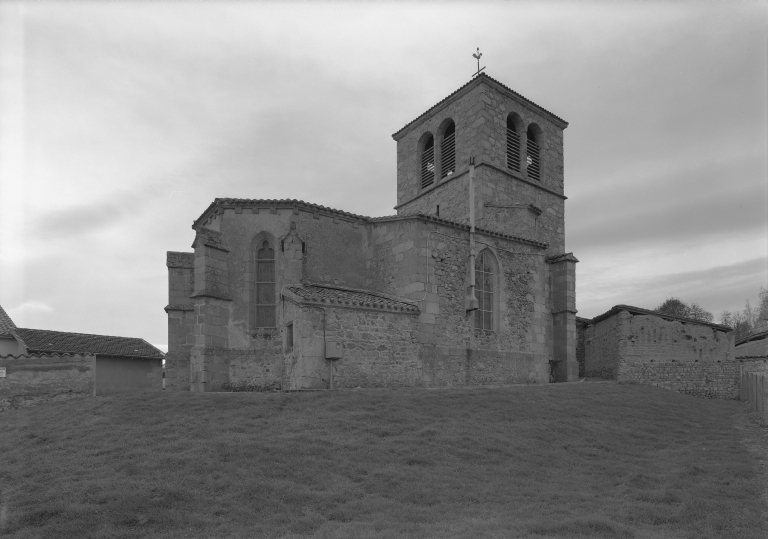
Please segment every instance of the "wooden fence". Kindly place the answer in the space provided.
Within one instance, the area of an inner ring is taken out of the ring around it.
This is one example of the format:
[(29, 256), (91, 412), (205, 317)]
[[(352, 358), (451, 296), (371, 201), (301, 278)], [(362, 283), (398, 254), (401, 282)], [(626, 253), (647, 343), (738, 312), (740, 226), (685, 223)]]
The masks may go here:
[(749, 403), (752, 410), (757, 412), (763, 423), (768, 425), (768, 408), (766, 405), (768, 390), (768, 372), (754, 372), (742, 371), (741, 376), (740, 399), (741, 400)]

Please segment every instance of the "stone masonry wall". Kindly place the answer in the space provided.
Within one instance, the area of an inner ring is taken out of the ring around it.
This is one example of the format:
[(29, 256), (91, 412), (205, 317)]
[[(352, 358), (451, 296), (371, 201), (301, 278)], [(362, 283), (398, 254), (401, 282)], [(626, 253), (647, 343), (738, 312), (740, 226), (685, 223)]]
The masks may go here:
[[(252, 241), (256, 238), (268, 238), (276, 247), (276, 290), (278, 299), (283, 286), (298, 283), (303, 280), (361, 288), (365, 288), (368, 233), (366, 224), (355, 220), (298, 207), (258, 207), (225, 209), (218, 225), (229, 246), (229, 279), (232, 301), (230, 318), (225, 323), (230, 348), (251, 349), (253, 339), (263, 338), (253, 331), (250, 311), (253, 270), (252, 263)], [(277, 302), (277, 334), (284, 318), (282, 302)], [(276, 334), (268, 336), (280, 340), (281, 336)]]
[(168, 316), (168, 352), (165, 357), (165, 389), (171, 391), (189, 391), (189, 360), (191, 347), (195, 344), (195, 336), (194, 332), (196, 319), (194, 311), (194, 304), (191, 297), (194, 292), (194, 253), (168, 252), (166, 264), (168, 268), (169, 282), (169, 297), (168, 304), (165, 309)]
[[(522, 361), (528, 366), (522, 375), (518, 369), (503, 367), (520, 382), (547, 381), (547, 363), (552, 357), (551, 336), (551, 304), (549, 300), (548, 269), (543, 253), (532, 247), (495, 237), (477, 234), (477, 252), (488, 247), (498, 263), (496, 281), (496, 323), (493, 331), (475, 330), (472, 315), (466, 315), (466, 303), (469, 256), (468, 232), (431, 222), (411, 219), (377, 223), (373, 232), (373, 246), (369, 268), (372, 288), (420, 302), (421, 313), (419, 317), (417, 338), (423, 363), (431, 366), (427, 372), (447, 371), (428, 382), (440, 385), (467, 384), (467, 348), (473, 348), (473, 359), (483, 358), (484, 352), (489, 352), (487, 362), (493, 363), (500, 354), (508, 354), (507, 361)], [(512, 383), (510, 376), (499, 376), (498, 383)]]
[(620, 334), (618, 317), (614, 316), (584, 328), (585, 356), (585, 377), (590, 378), (597, 378), (614, 380), (618, 377), (619, 357), (619, 348)]
[[(551, 256), (565, 253), (564, 210), (564, 198), (536, 187), (492, 166), (478, 165), (476, 169), (475, 192), (475, 204), (476, 226), (516, 236), (549, 244), (546, 253)], [(420, 213), (431, 215), (436, 214), (436, 205), (440, 206), (440, 218), (468, 224), (469, 215), (468, 174), (461, 174), (452, 177), (415, 199), (398, 208), (398, 214), (409, 214)], [(543, 212), (537, 217), (527, 208), (531, 204)]]
[(585, 335), (588, 324), (588, 320), (576, 316), (576, 326), (577, 336), (576, 353), (577, 361), (579, 365), (579, 377), (582, 378), (585, 376), (585, 355), (586, 351), (585, 346)]
[(627, 311), (622, 311), (588, 328), (586, 334), (586, 355), (587, 377), (599, 374), (626, 383), (641, 383), (665, 388), (688, 394), (712, 398), (738, 398), (740, 364), (733, 356), (733, 337), (731, 333), (707, 325), (668, 319), (656, 315), (632, 314)]
[(768, 356), (768, 337), (764, 338), (764, 339), (746, 342), (740, 345), (735, 348), (735, 353), (737, 357), (744, 356)]
[(0, 356), (0, 366), (5, 368), (6, 376), (0, 379), (0, 411), (36, 404), (94, 395), (95, 356), (82, 354), (52, 354), (41, 355)]

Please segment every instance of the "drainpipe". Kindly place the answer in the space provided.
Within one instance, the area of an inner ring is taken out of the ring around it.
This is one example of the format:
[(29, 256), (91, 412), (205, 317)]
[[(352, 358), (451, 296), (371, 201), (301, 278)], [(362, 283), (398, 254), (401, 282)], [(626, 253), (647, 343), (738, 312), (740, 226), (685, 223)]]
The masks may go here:
[[(471, 157), (469, 163), (469, 219), (470, 223), (469, 248), (469, 290), (465, 302), (466, 312), (472, 312), (480, 308), (475, 293), (475, 195), (474, 191), (475, 175), (475, 164), (474, 157)], [(472, 328), (471, 335), (474, 336), (474, 328)]]

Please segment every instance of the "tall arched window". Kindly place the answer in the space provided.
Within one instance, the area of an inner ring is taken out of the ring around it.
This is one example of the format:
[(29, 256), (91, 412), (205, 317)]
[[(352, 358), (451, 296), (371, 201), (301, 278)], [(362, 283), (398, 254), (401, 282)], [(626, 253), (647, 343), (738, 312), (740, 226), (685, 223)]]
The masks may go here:
[(275, 251), (271, 243), (265, 239), (260, 243), (255, 251), (254, 270), (254, 300), (252, 304), (254, 324), (256, 328), (271, 328), (276, 327), (276, 302)]
[(430, 133), (427, 138), (423, 140), (423, 144), (420, 157), (421, 187), (423, 189), (434, 183), (435, 169), (434, 142), (434, 138)]
[(476, 258), (475, 263), (475, 292), (478, 302), (479, 307), (475, 314), (475, 326), (477, 329), (490, 330), (494, 330), (494, 302), (495, 286), (494, 265), (491, 252), (485, 248)]
[(455, 147), (455, 125), (453, 121), (449, 120), (450, 123), (444, 128), (440, 150), (441, 164), (441, 179), (453, 174), (456, 170)]
[(506, 136), (507, 146), (506, 151), (507, 163), (507, 167), (514, 171), (520, 171), (520, 135), (518, 131), (519, 127), (519, 121), (514, 113), (507, 116), (507, 131)]
[(527, 169), (529, 178), (540, 181), (540, 163), (539, 146), (537, 142), (537, 128), (532, 124), (527, 131)]

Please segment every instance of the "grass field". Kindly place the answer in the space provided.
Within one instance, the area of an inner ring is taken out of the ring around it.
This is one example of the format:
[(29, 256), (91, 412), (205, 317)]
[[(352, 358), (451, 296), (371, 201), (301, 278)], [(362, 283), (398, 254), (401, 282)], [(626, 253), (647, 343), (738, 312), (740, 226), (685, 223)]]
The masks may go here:
[(0, 413), (0, 529), (13, 538), (159, 537), (166, 538), (312, 537), (329, 538), (425, 537), (706, 538), (765, 539), (768, 533), (761, 519), (765, 483), (754, 454), (747, 450), (736, 425), (746, 419), (740, 402), (710, 401), (645, 386), (583, 383), (486, 389), (434, 390), (402, 389), (296, 393), (162, 394), (80, 400)]

